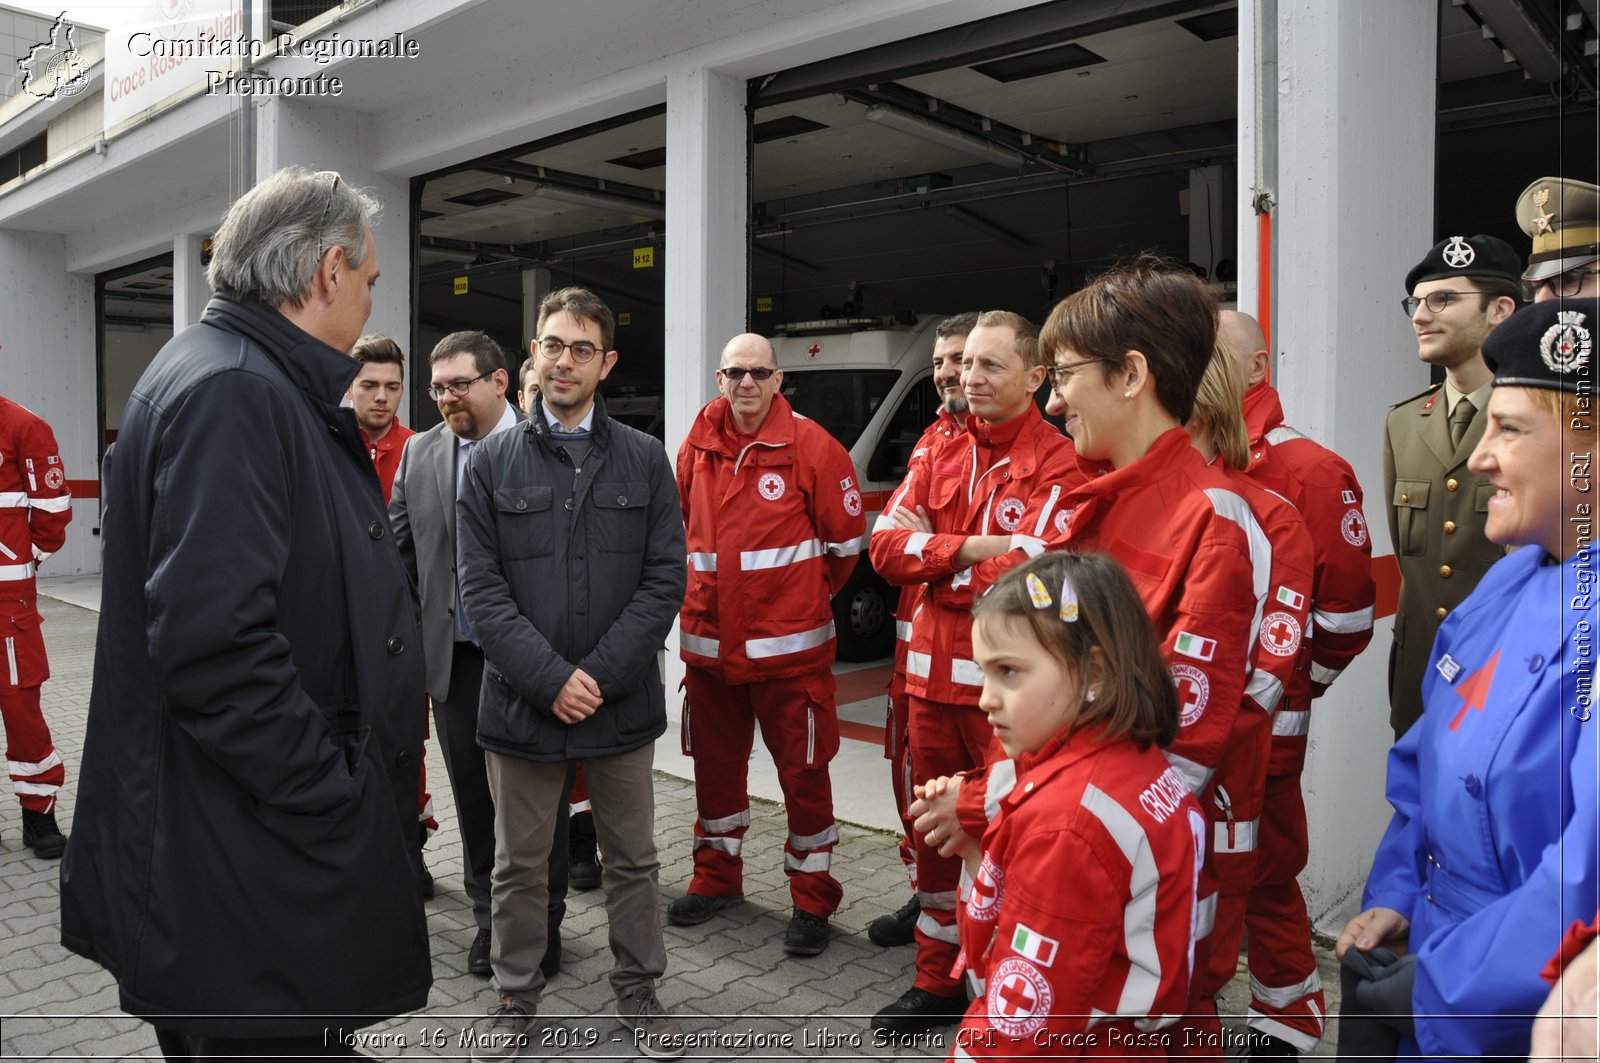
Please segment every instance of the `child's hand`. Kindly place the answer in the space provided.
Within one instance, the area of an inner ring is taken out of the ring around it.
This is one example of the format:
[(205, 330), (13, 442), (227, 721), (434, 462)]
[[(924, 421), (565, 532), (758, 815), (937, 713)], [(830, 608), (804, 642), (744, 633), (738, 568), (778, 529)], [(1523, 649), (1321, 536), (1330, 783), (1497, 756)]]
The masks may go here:
[(956, 815), (956, 801), (959, 794), (961, 782), (960, 778), (947, 776), (929, 780), (923, 784), (914, 786), (915, 800), (909, 808), (914, 820), (913, 828), (929, 846), (936, 847), (940, 855), (947, 857), (977, 855), (980, 844), (963, 830)]

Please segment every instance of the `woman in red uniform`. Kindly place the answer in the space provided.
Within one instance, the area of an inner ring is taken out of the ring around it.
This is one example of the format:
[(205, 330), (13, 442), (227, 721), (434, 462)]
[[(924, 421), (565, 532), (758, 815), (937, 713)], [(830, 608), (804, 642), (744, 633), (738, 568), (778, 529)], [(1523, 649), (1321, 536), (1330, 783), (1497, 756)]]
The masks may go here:
[[(970, 882), (959, 916), (962, 958), (977, 991), (949, 1055), (952, 1060), (1091, 1057), (1165, 1058), (1187, 998), (1196, 885), (1204, 847), (1205, 821), (1184, 780), (1159, 752), (1177, 733), (1177, 703), (1151, 625), (1122, 567), (1108, 556), (1059, 553), (1042, 555), (1003, 577), (974, 609), (973, 647), (985, 681), (979, 705), (1017, 769), (1018, 784), (1002, 801), (979, 846), (968, 839), (962, 849)], [(949, 780), (931, 780), (920, 791), (940, 790)]]

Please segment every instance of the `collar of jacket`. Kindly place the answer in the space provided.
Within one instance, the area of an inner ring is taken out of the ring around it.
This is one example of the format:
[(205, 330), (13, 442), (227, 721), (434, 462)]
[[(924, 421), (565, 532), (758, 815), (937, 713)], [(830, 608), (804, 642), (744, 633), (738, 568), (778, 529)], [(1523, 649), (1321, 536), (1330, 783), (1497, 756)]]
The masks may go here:
[(1248, 390), (1243, 399), (1243, 410), (1252, 452), (1259, 450), (1267, 433), (1285, 423), (1280, 394), (1264, 380)]
[(1104, 729), (1097, 722), (1074, 728), (1070, 724), (1059, 731), (1037, 751), (1024, 753), (1016, 759), (1017, 784), (1007, 796), (1006, 803), (1014, 806), (1024, 800), (1047, 781), (1094, 752), (1104, 744), (1098, 736)]
[(1144, 456), (1122, 469), (1112, 469), (1100, 463), (1078, 456), (1079, 466), (1089, 479), (1078, 491), (1091, 496), (1114, 497), (1118, 492), (1131, 485), (1153, 482), (1176, 474), (1183, 470), (1204, 466), (1205, 462), (1193, 445), (1192, 440), (1185, 428), (1177, 426), (1159, 436)]
[(277, 311), (256, 299), (218, 292), (209, 300), (200, 321), (239, 335), (256, 343), (297, 387), (319, 400), (337, 405), (360, 371), (360, 363), (302, 330)]
[[(697, 449), (717, 451), (731, 457), (737, 456), (742, 448), (737, 439), (737, 432), (732, 423), (728, 400), (724, 396), (714, 400), (702, 409), (691, 428), (687, 441)], [(753, 437), (757, 443), (770, 446), (792, 445), (795, 440), (795, 420), (801, 416), (795, 413), (785, 397), (780, 392), (775, 394), (766, 417)]]
[(963, 419), (963, 428), (978, 446), (988, 448), (1010, 448), (1002, 453), (1011, 459), (1011, 467), (1006, 479), (1024, 478), (1032, 473), (1036, 465), (1035, 429), (1046, 424), (1036, 405), (1031, 402), (1024, 412), (1002, 423), (994, 424), (967, 414)]
[[(608, 445), (612, 426), (601, 393), (597, 390), (594, 396), (594, 410), (589, 424), (594, 447), (603, 448)], [(557, 447), (550, 425), (550, 418), (541, 397), (533, 415), (526, 418), (520, 426), (521, 430), (532, 434), (548, 447)], [(522, 420), (520, 409), (517, 417)]]

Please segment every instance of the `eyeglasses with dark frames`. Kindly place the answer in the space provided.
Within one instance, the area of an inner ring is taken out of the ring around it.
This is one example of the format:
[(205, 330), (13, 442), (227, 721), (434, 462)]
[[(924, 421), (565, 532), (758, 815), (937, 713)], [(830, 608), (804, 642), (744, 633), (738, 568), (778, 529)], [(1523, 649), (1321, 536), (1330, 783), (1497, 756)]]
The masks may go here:
[(426, 392), (430, 398), (437, 402), (447, 392), (454, 396), (459, 397), (465, 396), (473, 385), (492, 376), (494, 371), (489, 371), (469, 379), (450, 382), (440, 385), (430, 386)]
[(1579, 295), (1587, 276), (1600, 274), (1600, 268), (1576, 268), (1539, 281), (1522, 281), (1522, 288), (1525, 301), (1533, 302), (1543, 290), (1548, 289), (1556, 298), (1574, 298)]
[(718, 369), (718, 373), (736, 384), (742, 381), (748, 373), (756, 382), (764, 382), (771, 378), (777, 370), (771, 367), (755, 367), (751, 368), (739, 367), (728, 367)]
[(319, 240), (317, 260), (319, 266), (327, 250), (325, 227), (330, 211), (335, 199), (337, 189), (342, 179), (341, 175), (336, 172), (328, 171), (332, 178), (329, 186), (327, 200), (319, 222), (317, 231)]
[(1490, 294), (1476, 290), (1456, 291), (1446, 289), (1433, 291), (1421, 298), (1410, 296), (1403, 299), (1401, 304), (1407, 318), (1413, 317), (1419, 306), (1426, 305), (1430, 312), (1437, 313), (1443, 312), (1453, 299), (1471, 296), (1482, 296)]
[(538, 341), (538, 349), (541, 356), (552, 361), (560, 360), (564, 351), (570, 350), (574, 361), (580, 364), (588, 363), (600, 352), (600, 348), (588, 341), (584, 340), (566, 343), (555, 337), (546, 337)]

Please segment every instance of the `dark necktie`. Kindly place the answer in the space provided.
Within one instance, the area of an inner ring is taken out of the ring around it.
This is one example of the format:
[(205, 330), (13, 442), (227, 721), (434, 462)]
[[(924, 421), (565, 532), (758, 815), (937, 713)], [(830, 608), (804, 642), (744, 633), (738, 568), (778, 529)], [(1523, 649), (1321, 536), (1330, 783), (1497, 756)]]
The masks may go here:
[(1467, 398), (1463, 397), (1457, 403), (1455, 408), (1450, 417), (1450, 429), (1452, 448), (1458, 448), (1477, 409)]
[[(458, 622), (458, 628), (463, 638), (476, 646), (478, 643), (466, 614), (459, 583), (459, 572), (456, 593), (455, 615)], [(469, 441), (464, 444), (468, 463), (470, 461), (471, 453), (475, 449), (476, 441)], [(465, 467), (461, 475), (465, 475)]]

